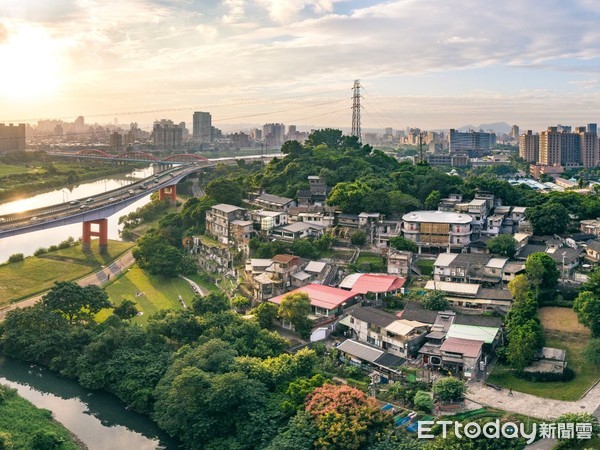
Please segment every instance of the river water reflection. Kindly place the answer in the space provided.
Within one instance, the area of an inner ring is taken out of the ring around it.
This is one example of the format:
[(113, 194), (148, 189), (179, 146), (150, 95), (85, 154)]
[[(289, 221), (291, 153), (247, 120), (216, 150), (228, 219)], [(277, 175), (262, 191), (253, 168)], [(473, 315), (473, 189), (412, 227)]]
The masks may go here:
[(127, 410), (124, 404), (115, 397), (105, 392), (86, 390), (73, 381), (61, 377), (44, 368), (26, 363), (6, 357), (0, 356), (0, 383), (17, 389), (18, 393), (38, 407), (52, 411), (55, 419), (60, 422), (87, 445), (90, 450), (105, 450), (128, 449), (145, 450), (164, 449), (173, 450), (179, 448), (179, 442), (165, 434), (146, 416)]
[[(0, 204), (0, 215), (22, 211), (75, 200), (85, 199), (90, 196), (110, 191), (132, 183), (137, 180), (151, 176), (153, 172), (152, 166), (117, 178), (105, 179), (84, 183), (78, 185), (52, 191), (13, 201)], [(11, 254), (22, 253), (26, 256), (30, 256), (39, 248), (57, 244), (71, 236), (76, 239), (82, 236), (82, 224), (73, 224), (46, 230), (42, 230), (11, 237), (0, 239), (0, 263), (6, 261)], [(151, 200), (149, 194), (108, 218), (108, 239), (120, 239), (118, 221), (119, 217), (128, 214)]]

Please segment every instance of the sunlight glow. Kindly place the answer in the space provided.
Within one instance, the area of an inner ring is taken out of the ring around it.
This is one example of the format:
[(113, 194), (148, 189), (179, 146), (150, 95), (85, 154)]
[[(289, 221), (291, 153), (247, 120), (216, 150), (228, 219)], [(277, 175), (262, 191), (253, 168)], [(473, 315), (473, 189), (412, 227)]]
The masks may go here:
[(0, 96), (8, 99), (21, 101), (28, 100), (37, 100), (51, 96), (57, 92), (60, 84), (60, 60), (56, 45), (44, 30), (30, 26), (22, 26), (15, 34), (11, 33), (7, 41), (0, 43), (0, 60), (2, 64), (0, 71)]

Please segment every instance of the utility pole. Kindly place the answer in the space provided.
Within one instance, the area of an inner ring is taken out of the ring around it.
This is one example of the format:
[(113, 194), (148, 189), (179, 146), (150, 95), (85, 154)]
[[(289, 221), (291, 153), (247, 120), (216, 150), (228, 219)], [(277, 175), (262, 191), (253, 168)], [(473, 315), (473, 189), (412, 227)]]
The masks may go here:
[(361, 121), (360, 116), (361, 112), (360, 99), (360, 88), (361, 88), (359, 80), (355, 80), (353, 88), (353, 101), (352, 112), (353, 110), (352, 119), (352, 126), (351, 135), (357, 137), (360, 142), (361, 139)]
[(424, 163), (423, 146), (423, 132), (419, 131), (419, 147), (420, 161), (418, 161), (422, 164)]

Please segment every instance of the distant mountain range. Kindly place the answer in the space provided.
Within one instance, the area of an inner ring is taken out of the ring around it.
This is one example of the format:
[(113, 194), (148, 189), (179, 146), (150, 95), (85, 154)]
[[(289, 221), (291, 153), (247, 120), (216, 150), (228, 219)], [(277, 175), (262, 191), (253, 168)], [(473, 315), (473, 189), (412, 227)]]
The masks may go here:
[(472, 130), (477, 131), (481, 130), (485, 131), (492, 130), (497, 134), (507, 134), (511, 131), (512, 126), (505, 122), (494, 122), (496, 123), (481, 124), (477, 126), (472, 125), (468, 125), (458, 128), (459, 131), (468, 131)]

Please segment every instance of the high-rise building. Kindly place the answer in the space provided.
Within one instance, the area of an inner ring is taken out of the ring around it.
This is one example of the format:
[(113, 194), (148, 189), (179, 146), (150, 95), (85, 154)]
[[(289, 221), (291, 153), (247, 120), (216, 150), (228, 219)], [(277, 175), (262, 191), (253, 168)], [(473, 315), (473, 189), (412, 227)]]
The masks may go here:
[(263, 139), (266, 140), (269, 147), (281, 147), (284, 141), (285, 137), (285, 125), (281, 123), (268, 123), (263, 126)]
[(194, 112), (193, 117), (193, 140), (200, 143), (209, 143), (213, 142), (212, 121), (211, 114), (207, 112)]
[(527, 130), (527, 132), (521, 135), (519, 141), (519, 156), (528, 162), (537, 163), (539, 159), (539, 134), (533, 134), (531, 130)]
[(541, 131), (539, 139), (539, 163), (543, 165), (551, 165), (560, 164), (561, 160), (561, 134), (556, 127), (548, 127), (547, 131)]
[(563, 167), (579, 167), (581, 164), (581, 150), (580, 135), (576, 132), (561, 132), (560, 155), (560, 162)]
[(582, 167), (594, 167), (600, 164), (600, 150), (599, 148), (600, 144), (598, 138), (596, 124), (588, 124), (586, 132), (585, 127), (579, 127), (580, 144), (581, 146), (580, 155)]
[(516, 140), (519, 139), (519, 127), (516, 125), (511, 126), (510, 137)]
[(26, 146), (25, 139), (26, 128), (25, 124), (14, 125), (10, 123), (7, 127), (5, 124), (0, 124), (0, 152), (17, 151), (24, 151)]
[(168, 150), (176, 149), (181, 147), (183, 143), (183, 130), (181, 126), (175, 124), (170, 120), (155, 121), (153, 128), (153, 143), (156, 148)]
[(110, 134), (109, 142), (110, 148), (111, 151), (116, 152), (121, 152), (123, 148), (123, 135), (117, 131), (115, 131)]
[(489, 152), (492, 147), (496, 144), (496, 137), (495, 133), (478, 132), (474, 131), (466, 132), (461, 132), (454, 129), (450, 129), (449, 138), (449, 144), (450, 152), (454, 153), (458, 152), (462, 153), (467, 152), (471, 158)]

